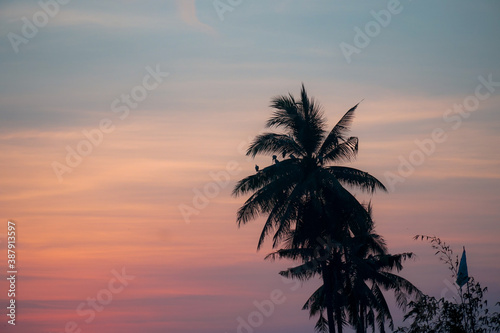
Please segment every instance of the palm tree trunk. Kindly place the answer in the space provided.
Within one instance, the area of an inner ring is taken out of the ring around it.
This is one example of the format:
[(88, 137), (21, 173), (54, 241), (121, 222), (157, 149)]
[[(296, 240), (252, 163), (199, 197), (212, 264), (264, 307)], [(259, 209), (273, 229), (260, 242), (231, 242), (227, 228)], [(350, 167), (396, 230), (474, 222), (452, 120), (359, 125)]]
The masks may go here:
[[(338, 273), (339, 272), (334, 269), (335, 266), (340, 267), (337, 256), (334, 256), (334, 262), (330, 265), (329, 269), (330, 273), (333, 278), (332, 282), (335, 287), (335, 290), (337, 290), (339, 285), (339, 281), (341, 281), (341, 278)], [(339, 298), (336, 303), (338, 304), (333, 304), (334, 310), (335, 308), (335, 313), (337, 328), (338, 333), (342, 333), (343, 331), (343, 327), (342, 310)], [(332, 291), (336, 293), (337, 292), (332, 290)], [(333, 292), (332, 295), (333, 297)]]
[(322, 276), (325, 290), (326, 299), (327, 317), (328, 323), (329, 333), (335, 333), (335, 326), (333, 296), (332, 280), (331, 271), (329, 265), (325, 262), (321, 264), (323, 267), (322, 272), (323, 272)]
[(341, 308), (337, 306), (335, 310), (337, 319), (337, 325), (338, 333), (342, 333), (343, 331), (343, 324), (342, 319)]
[(359, 308), (359, 315), (357, 329), (357, 333), (366, 333), (365, 320), (365, 310), (364, 308), (360, 303)]

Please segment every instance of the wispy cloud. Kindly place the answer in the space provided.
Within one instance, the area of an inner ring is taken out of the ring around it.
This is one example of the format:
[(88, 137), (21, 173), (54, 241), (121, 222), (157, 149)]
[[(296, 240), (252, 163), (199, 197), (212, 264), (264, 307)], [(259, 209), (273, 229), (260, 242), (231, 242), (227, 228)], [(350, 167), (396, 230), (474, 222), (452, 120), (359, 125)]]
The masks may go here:
[(196, 4), (195, 0), (176, 0), (177, 7), (179, 11), (180, 16), (185, 23), (194, 28), (201, 31), (213, 35), (217, 33), (214, 28), (200, 21), (197, 15), (197, 11)]

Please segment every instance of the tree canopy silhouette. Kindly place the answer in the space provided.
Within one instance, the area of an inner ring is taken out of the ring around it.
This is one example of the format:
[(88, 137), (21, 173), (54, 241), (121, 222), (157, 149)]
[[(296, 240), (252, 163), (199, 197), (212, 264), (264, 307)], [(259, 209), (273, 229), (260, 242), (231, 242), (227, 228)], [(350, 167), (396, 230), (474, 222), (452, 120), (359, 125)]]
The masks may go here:
[[(386, 191), (384, 185), (374, 177), (367, 173), (353, 168), (331, 164), (353, 160), (358, 152), (358, 138), (347, 135), (354, 117), (354, 113), (358, 105), (351, 107), (329, 133), (326, 132), (326, 121), (320, 106), (307, 93), (302, 84), (300, 101), (290, 95), (272, 98), (271, 105), (275, 110), (265, 126), (269, 128), (283, 129), (282, 133), (270, 132), (257, 136), (248, 149), (247, 155), (254, 157), (258, 154), (274, 155), (274, 163), (239, 181), (232, 193), (237, 196), (251, 192), (251, 196), (238, 211), (237, 220), (239, 225), (244, 224), (262, 214), (268, 215), (258, 242), (259, 249), (267, 236), (273, 233), (273, 247), (277, 246), (283, 239), (291, 234), (295, 235), (294, 244), (301, 245), (311, 239), (312, 233), (321, 233), (325, 231), (352, 232), (363, 230), (362, 226), (357, 224), (366, 222), (367, 212), (351, 193), (345, 189), (343, 184), (369, 192), (373, 192), (378, 189)], [(356, 215), (358, 220), (351, 218), (352, 225), (346, 227), (342, 225), (346, 215)], [(326, 209), (328, 205), (332, 205), (337, 209)], [(279, 161), (277, 156), (282, 156), (283, 160)]]
[[(324, 300), (318, 307), (326, 308), (327, 318), (320, 317), (317, 328), (328, 327), (330, 333), (335, 332), (335, 323), (339, 333), (346, 322), (344, 318), (347, 298), (352, 296), (341, 290), (346, 284), (346, 274), (350, 273), (356, 258), (360, 260), (357, 268), (373, 266), (372, 273), (380, 274), (401, 262), (401, 257), (388, 256), (384, 248), (377, 253), (382, 257), (376, 257), (367, 249), (359, 258), (351, 255), (353, 239), (358, 239), (371, 232), (373, 225), (369, 211), (345, 187), (353, 188), (372, 193), (378, 190), (386, 191), (385, 186), (369, 173), (338, 164), (354, 160), (358, 152), (358, 138), (348, 135), (358, 104), (347, 111), (330, 131), (326, 130), (327, 122), (321, 107), (313, 98), (309, 97), (303, 84), (298, 100), (291, 94), (274, 97), (271, 101), (271, 106), (274, 110), (265, 127), (273, 130), (257, 136), (247, 150), (247, 155), (254, 157), (259, 154), (272, 156), (272, 163), (265, 167), (256, 167), (256, 173), (239, 181), (232, 192), (235, 196), (251, 194), (236, 214), (239, 227), (262, 215), (267, 216), (257, 244), (259, 250), (267, 238), (272, 238), (272, 247), (288, 251), (276, 254), (282, 256), (307, 262), (316, 248), (322, 248), (325, 239), (337, 245), (333, 251), (328, 251), (318, 265), (317, 272), (323, 279), (322, 294)], [(380, 297), (381, 293), (377, 288), (364, 297)], [(373, 303), (356, 304), (357, 313)], [(307, 270), (300, 273), (310, 277), (316, 273)], [(367, 279), (363, 275), (359, 281), (350, 281), (361, 285)], [(381, 313), (382, 305), (377, 309)]]

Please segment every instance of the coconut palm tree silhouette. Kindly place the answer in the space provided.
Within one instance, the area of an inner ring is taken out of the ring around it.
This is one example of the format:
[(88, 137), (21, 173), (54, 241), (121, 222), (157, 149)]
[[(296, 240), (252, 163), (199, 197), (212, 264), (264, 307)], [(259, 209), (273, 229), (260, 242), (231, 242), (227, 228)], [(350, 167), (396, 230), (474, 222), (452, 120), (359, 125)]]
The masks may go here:
[[(232, 192), (236, 196), (252, 193), (237, 213), (237, 222), (240, 227), (260, 215), (268, 215), (256, 247), (260, 249), (265, 239), (272, 236), (274, 248), (285, 244), (290, 249), (314, 249), (321, 245), (318, 240), (329, 238), (340, 243), (353, 235), (359, 235), (367, 230), (370, 217), (366, 209), (344, 186), (355, 188), (371, 193), (377, 190), (387, 191), (383, 184), (370, 174), (357, 169), (336, 165), (337, 163), (353, 161), (358, 154), (358, 137), (347, 136), (358, 104), (348, 110), (330, 132), (326, 132), (326, 120), (319, 104), (308, 96), (305, 88), (302, 84), (300, 99), (296, 100), (292, 94), (274, 97), (270, 106), (275, 110), (265, 125), (269, 128), (281, 129), (282, 133), (270, 132), (257, 136), (248, 149), (246, 154), (253, 157), (259, 154), (281, 156), (285, 158), (277, 163), (277, 157), (273, 158), (274, 163), (239, 181)], [(336, 279), (334, 266), (336, 262), (334, 257), (322, 262), (321, 274), (323, 279), (325, 295), (325, 301), (330, 332), (335, 332), (334, 324), (334, 288)], [(336, 322), (340, 333), (343, 323)]]
[[(296, 279), (305, 280), (322, 273), (323, 265), (319, 265), (317, 261), (332, 260), (335, 264), (328, 267), (332, 271), (330, 275), (334, 277), (332, 283), (335, 322), (337, 326), (337, 330), (341, 333), (343, 323), (348, 323), (359, 333), (365, 333), (370, 326), (374, 333), (376, 325), (380, 332), (385, 332), (385, 325), (388, 321), (390, 329), (394, 328), (392, 316), (386, 300), (382, 290), (390, 290), (394, 292), (398, 306), (405, 308), (411, 295), (422, 296), (422, 292), (407, 280), (391, 272), (395, 269), (400, 272), (404, 260), (414, 257), (412, 252), (393, 255), (388, 253), (385, 242), (381, 236), (375, 233), (373, 219), (367, 220), (367, 228), (364, 233), (339, 242), (325, 241), (328, 246), (316, 249), (305, 248), (293, 249), (282, 249), (268, 255), (265, 259), (283, 259), (302, 260), (301, 265), (279, 272), (283, 276)], [(324, 317), (324, 311), (326, 307), (326, 289), (324, 283), (310, 297), (302, 308), (310, 311), (310, 316), (319, 316), (316, 326), (317, 332), (327, 332), (327, 321)], [(371, 205), (367, 205), (367, 211), (371, 218)]]

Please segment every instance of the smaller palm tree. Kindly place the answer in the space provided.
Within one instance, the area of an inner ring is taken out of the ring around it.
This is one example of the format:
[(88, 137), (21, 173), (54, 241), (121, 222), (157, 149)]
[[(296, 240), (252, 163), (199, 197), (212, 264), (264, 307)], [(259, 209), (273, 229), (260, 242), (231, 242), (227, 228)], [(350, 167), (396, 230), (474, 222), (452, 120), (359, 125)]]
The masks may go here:
[[(355, 328), (357, 333), (365, 333), (369, 327), (375, 332), (376, 326), (380, 332), (385, 332), (386, 323), (393, 329), (393, 321), (388, 304), (382, 290), (393, 290), (398, 306), (405, 308), (411, 295), (422, 296), (421, 292), (409, 281), (391, 272), (395, 270), (400, 271), (405, 260), (413, 257), (413, 253), (405, 253), (393, 255), (388, 253), (386, 245), (382, 237), (375, 233), (373, 220), (367, 220), (367, 229), (363, 234), (355, 235), (341, 242), (329, 240), (322, 243), (328, 245), (316, 249), (308, 248), (292, 248), (279, 250), (270, 254), (265, 258), (272, 259), (283, 258), (302, 261), (301, 265), (291, 268), (280, 273), (286, 277), (307, 280), (316, 275), (325, 275), (324, 269), (330, 270), (332, 296), (335, 312), (334, 321), (338, 332), (342, 332), (343, 326), (347, 324)], [(302, 308), (309, 311), (311, 317), (319, 316), (316, 326), (317, 332), (327, 332), (328, 322), (324, 315), (327, 298), (327, 288), (323, 284), (313, 293)], [(367, 211), (371, 218), (371, 206), (368, 204)]]

